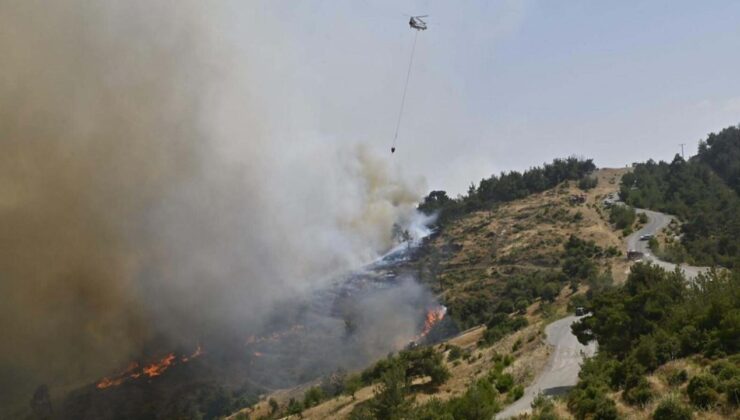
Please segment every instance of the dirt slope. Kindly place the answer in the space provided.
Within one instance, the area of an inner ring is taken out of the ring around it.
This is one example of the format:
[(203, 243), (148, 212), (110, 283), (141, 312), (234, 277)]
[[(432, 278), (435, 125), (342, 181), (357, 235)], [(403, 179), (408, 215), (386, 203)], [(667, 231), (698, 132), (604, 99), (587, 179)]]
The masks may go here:
[[(495, 297), (496, 290), (508, 276), (545, 269), (558, 269), (564, 243), (571, 234), (593, 242), (605, 249), (613, 246), (623, 252), (624, 240), (609, 224), (600, 203), (606, 196), (618, 190), (619, 180), (626, 169), (603, 169), (596, 172), (598, 187), (584, 193), (572, 183), (485, 211), (472, 213), (446, 227), (429, 243), (429, 252), (419, 263), (419, 276), (453, 310), (459, 302), (480, 301), (484, 303)], [(566, 308), (573, 292), (565, 286), (553, 303), (544, 312), (540, 301), (533, 302), (525, 312), (530, 325), (505, 337), (490, 347), (478, 346), (486, 327), (460, 324), (461, 329), (471, 327), (467, 331), (437, 346), (443, 352), (448, 343), (460, 347), (469, 355), (447, 365), (453, 376), (433, 394), (416, 394), (416, 402), (422, 402), (434, 397), (443, 400), (462, 394), (475, 379), (487, 374), (493, 367), (495, 354), (511, 354), (515, 361), (504, 371), (513, 375), (516, 383), (525, 386), (531, 383), (544, 368), (551, 351), (544, 338), (544, 327), (551, 322), (568, 315)], [(303, 419), (346, 418), (356, 405), (373, 397), (374, 386), (367, 386), (357, 392), (354, 399), (348, 396), (335, 397), (303, 412)], [(301, 401), (307, 386), (279, 391), (267, 396), (257, 405), (242, 412), (254, 419), (270, 414), (268, 399), (272, 397), (283, 410), (290, 397)], [(611, 267), (615, 281), (620, 282), (626, 278), (628, 264), (623, 256), (601, 260), (602, 268)], [(573, 198), (579, 195), (586, 196), (583, 203)], [(502, 402), (506, 405), (508, 396), (502, 394)], [(584, 293), (586, 289), (582, 288), (576, 293)]]

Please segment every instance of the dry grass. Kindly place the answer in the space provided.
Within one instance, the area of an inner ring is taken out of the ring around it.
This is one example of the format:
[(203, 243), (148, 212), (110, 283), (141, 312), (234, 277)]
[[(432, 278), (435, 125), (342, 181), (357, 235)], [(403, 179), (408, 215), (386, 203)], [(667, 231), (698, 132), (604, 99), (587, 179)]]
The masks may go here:
[[(436, 290), (444, 299), (465, 299), (470, 293), (479, 293), (509, 274), (557, 267), (563, 244), (571, 234), (594, 241), (603, 248), (614, 246), (623, 251), (623, 240), (609, 225), (600, 206), (604, 197), (618, 189), (619, 180), (626, 169), (603, 169), (596, 172), (599, 181), (597, 187), (586, 193), (586, 203), (573, 205), (568, 198), (576, 194), (584, 194), (573, 183), (486, 211), (473, 213), (449, 226), (431, 244), (443, 255)], [(422, 403), (432, 398), (445, 400), (462, 394), (472, 382), (487, 374), (494, 366), (494, 354), (511, 354), (515, 342), (520, 341), (521, 345), (513, 354), (515, 360), (505, 371), (512, 374), (517, 383), (527, 386), (545, 365), (550, 351), (544, 340), (544, 325), (552, 319), (565, 316), (567, 303), (573, 295), (565, 287), (552, 305), (550, 319), (542, 319), (539, 301), (532, 304), (525, 313), (530, 325), (509, 335), (490, 347), (477, 346), (486, 327), (474, 327), (436, 347), (441, 350), (448, 344), (458, 346), (469, 352), (470, 356), (447, 364), (452, 377), (433, 394), (418, 394), (415, 401)], [(334, 398), (303, 412), (304, 419), (346, 418), (356, 405), (373, 397), (374, 385), (358, 390), (354, 400), (346, 395)], [(292, 389), (273, 392), (253, 407), (244, 411), (253, 419), (269, 414), (268, 398), (274, 398), (283, 408), (291, 397), (301, 401), (305, 390), (316, 382)], [(629, 266), (623, 257), (606, 260), (603, 265), (611, 265), (615, 281), (624, 281)], [(558, 412), (569, 417), (562, 403), (557, 403)], [(584, 293), (586, 289), (582, 288), (576, 293)]]

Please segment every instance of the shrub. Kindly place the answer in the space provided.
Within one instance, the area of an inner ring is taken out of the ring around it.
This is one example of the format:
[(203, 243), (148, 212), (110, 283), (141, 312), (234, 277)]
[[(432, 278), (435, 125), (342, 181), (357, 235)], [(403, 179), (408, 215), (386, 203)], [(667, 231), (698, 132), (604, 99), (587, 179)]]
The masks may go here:
[(529, 305), (529, 303), (526, 299), (522, 298), (518, 299), (515, 305), (515, 309), (521, 314), (525, 314)]
[(551, 399), (546, 396), (542, 394), (538, 394), (535, 398), (531, 406), (533, 410), (531, 420), (558, 420), (559, 418), (555, 412), (555, 406)]
[(454, 419), (487, 420), (491, 419), (496, 412), (500, 409), (497, 399), (498, 394), (495, 389), (489, 381), (484, 379), (478, 381), (472, 386), (458, 399), (451, 401), (451, 411)]
[(459, 359), (462, 355), (463, 354), (462, 350), (459, 346), (451, 345), (450, 348), (447, 358), (448, 361), (453, 361)]
[(647, 223), (648, 223), (648, 218), (646, 213), (639, 213), (637, 217), (639, 223), (643, 225)]
[(268, 401), (268, 403), (270, 407), (270, 412), (273, 414), (277, 412), (279, 408), (279, 404), (278, 403), (274, 398), (270, 398)]
[(514, 384), (514, 380), (511, 374), (507, 373), (500, 375), (496, 381), (496, 388), (500, 393), (504, 393), (508, 391)]
[(406, 377), (403, 367), (398, 362), (382, 375), (378, 388), (375, 391), (375, 396), (371, 401), (370, 410), (376, 419), (398, 419), (403, 418), (408, 412), (410, 408), (410, 404), (406, 399), (407, 390)]
[(680, 385), (688, 380), (688, 372), (684, 369), (680, 369), (682, 370), (672, 372), (667, 379), (669, 385), (674, 386)]
[(309, 408), (319, 404), (325, 397), (324, 392), (321, 387), (316, 386), (310, 388), (305, 392), (304, 397), (303, 405), (307, 408)]
[(301, 403), (297, 401), (293, 398), (290, 398), (286, 410), (288, 415), (299, 415), (303, 412), (303, 407)]
[(735, 365), (731, 362), (727, 360), (720, 360), (713, 363), (710, 368), (710, 372), (722, 381), (734, 378), (740, 376), (740, 369)]
[(653, 393), (649, 384), (645, 378), (641, 377), (636, 386), (635, 386), (624, 391), (623, 396), (624, 400), (631, 405), (644, 406), (651, 401), (653, 397)]
[(702, 408), (707, 408), (713, 405), (717, 402), (719, 396), (716, 390), (718, 385), (715, 377), (710, 375), (705, 374), (696, 376), (690, 380), (687, 388), (687, 392), (690, 400), (695, 406)]
[(734, 407), (740, 406), (740, 377), (735, 377), (731, 379), (724, 383), (725, 392), (727, 396), (728, 403)]
[(450, 374), (443, 362), (443, 356), (432, 347), (424, 347), (420, 348), (402, 351), (397, 357), (390, 355), (386, 358), (379, 361), (376, 364), (362, 372), (361, 377), (363, 383), (369, 384), (381, 378), (384, 373), (398, 365), (404, 369), (407, 381), (417, 377), (429, 376), (432, 380), (431, 386), (437, 386), (443, 383), (449, 378)]
[(344, 388), (343, 392), (347, 395), (352, 397), (353, 401), (355, 398), (355, 393), (363, 386), (362, 380), (360, 376), (356, 374), (347, 377), (344, 382)]
[(613, 205), (610, 210), (610, 222), (618, 229), (626, 229), (632, 226), (636, 218), (636, 214), (634, 208), (628, 206), (622, 205)]
[(671, 397), (660, 402), (659, 404), (653, 413), (652, 418), (654, 420), (690, 420), (692, 417), (692, 411), (687, 407), (681, 403), (675, 398)]
[(523, 397), (524, 393), (524, 387), (521, 385), (516, 385), (511, 389), (509, 397), (510, 401), (514, 402), (518, 400)]
[(597, 378), (593, 377), (584, 377), (582, 369), (581, 379), (576, 387), (572, 389), (568, 395), (567, 404), (570, 412), (579, 420), (589, 419), (616, 420), (619, 416), (615, 403), (606, 394), (607, 389), (606, 384)]
[(585, 191), (592, 189), (596, 187), (598, 183), (598, 179), (596, 177), (590, 176), (584, 176), (579, 180), (578, 184), (578, 188)]

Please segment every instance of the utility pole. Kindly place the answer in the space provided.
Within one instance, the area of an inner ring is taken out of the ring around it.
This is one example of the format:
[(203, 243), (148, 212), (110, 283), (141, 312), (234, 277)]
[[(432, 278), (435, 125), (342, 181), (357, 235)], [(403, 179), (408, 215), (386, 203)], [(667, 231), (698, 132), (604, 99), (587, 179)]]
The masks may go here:
[(678, 144), (681, 146), (681, 155), (684, 160), (685, 160), (684, 151), (684, 146), (687, 144), (683, 143)]

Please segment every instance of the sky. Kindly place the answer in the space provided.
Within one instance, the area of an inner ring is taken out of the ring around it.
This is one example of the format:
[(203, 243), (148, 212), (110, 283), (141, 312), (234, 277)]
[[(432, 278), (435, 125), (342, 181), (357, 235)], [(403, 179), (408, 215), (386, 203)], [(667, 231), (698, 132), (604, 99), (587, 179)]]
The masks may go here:
[[(648, 159), (671, 159), (685, 142), (687, 155), (695, 153), (697, 142), (709, 133), (740, 122), (740, 24), (740, 2), (730, 1), (632, 1), (628, 2), (468, 1), (321, 1), (301, 2), (273, 0), (237, 6), (232, 16), (237, 44), (272, 71), (262, 81), (280, 99), (264, 106), (272, 107), (273, 123), (296, 136), (295, 147), (300, 147), (300, 137), (309, 131), (329, 143), (360, 143), (386, 158), (406, 176), (424, 178), (428, 187), (462, 194), (472, 182), (502, 171), (523, 169), (572, 154), (593, 158), (599, 167), (614, 167)], [(415, 31), (407, 26), (408, 14), (428, 14), (429, 30), (419, 33), (396, 155), (389, 154)], [(254, 31), (264, 22), (281, 25), (271, 31)], [(270, 32), (269, 39), (254, 34)], [(262, 52), (254, 57), (256, 45)]]

